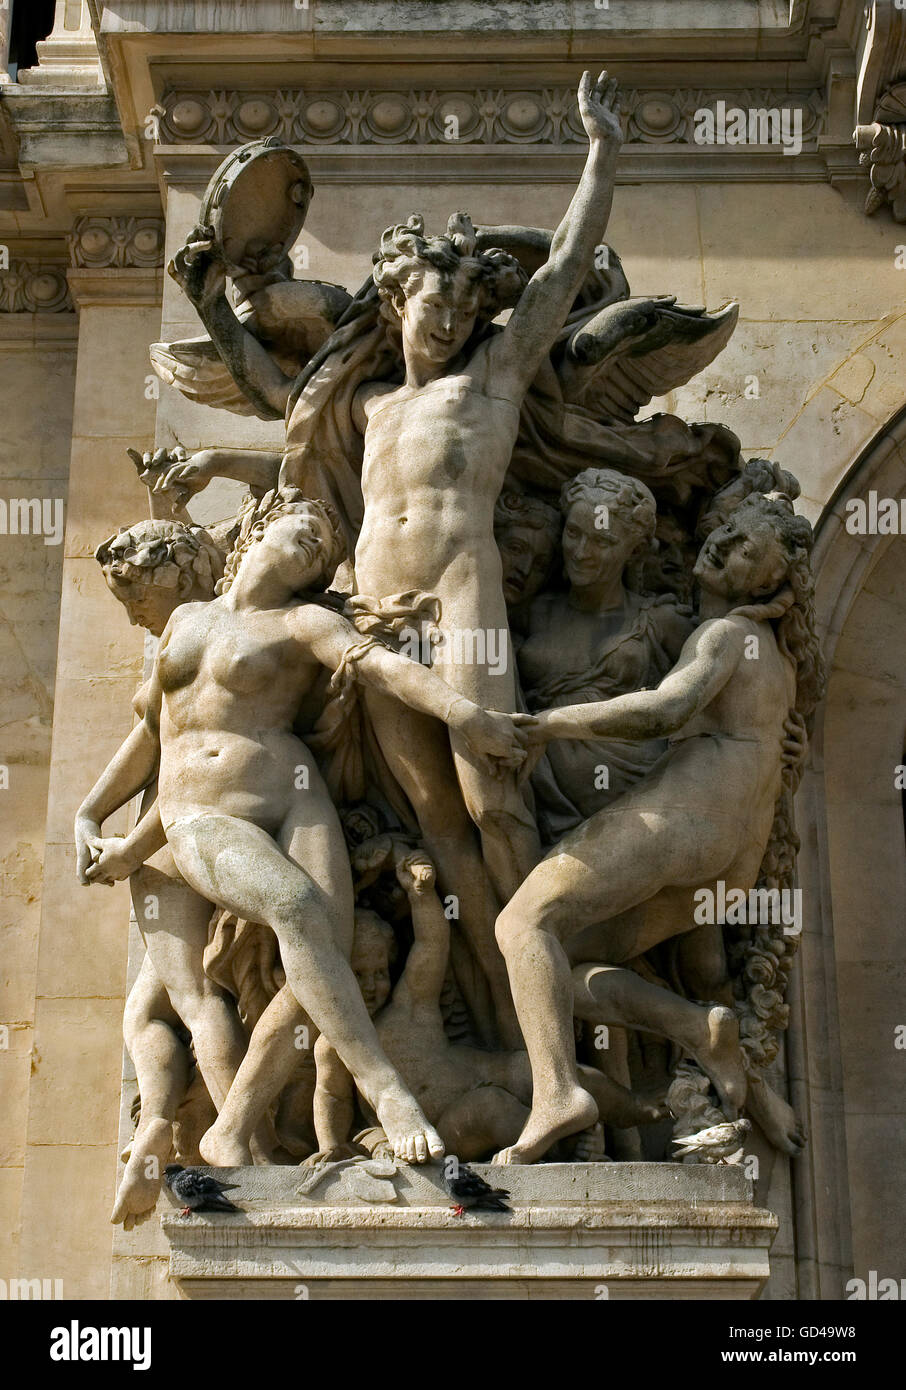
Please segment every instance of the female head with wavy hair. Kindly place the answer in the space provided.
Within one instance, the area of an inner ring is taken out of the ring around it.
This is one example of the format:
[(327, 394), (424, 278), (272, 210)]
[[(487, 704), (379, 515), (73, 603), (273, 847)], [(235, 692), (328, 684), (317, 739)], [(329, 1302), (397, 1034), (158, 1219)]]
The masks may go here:
[(132, 624), (142, 626), (156, 636), (160, 636), (174, 608), (185, 602), (207, 600), (213, 597), (216, 583), (223, 572), (223, 559), (212, 539), (203, 528), (172, 520), (145, 519), (116, 533), (96, 549), (95, 556), (101, 566), (109, 589), (124, 606)]
[(500, 249), (478, 250), (475, 231), (469, 216), (459, 212), (450, 217), (445, 235), (426, 236), (423, 217), (414, 214), (407, 222), (387, 229), (382, 235), (380, 251), (374, 257), (373, 279), (382, 301), (381, 312), (392, 328), (402, 333), (404, 348), (440, 365), (458, 355), (478, 326), (494, 318), (503, 309), (515, 305), (528, 278), (517, 260)]
[(281, 547), (273, 546), (273, 563), (285, 566), (289, 582), (300, 591), (320, 592), (326, 589), (345, 553), (337, 516), (330, 504), (322, 500), (306, 498), (298, 488), (284, 488), (266, 493), (259, 501), (248, 506), (243, 514), (237, 539), (233, 549), (227, 558), (223, 578), (217, 586), (217, 595), (227, 593), (235, 581), (245, 557), (251, 549), (266, 538), (273, 527), (285, 519), (299, 519), (305, 524), (282, 528), (280, 539), (287, 554), (280, 556)]
[(609, 468), (591, 468), (585, 470), (563, 486), (560, 497), (560, 506), (564, 519), (562, 542), (566, 575), (573, 589), (593, 586), (623, 571), (628, 561), (638, 550), (652, 546), (656, 523), (656, 501), (646, 484)]
[(809, 559), (813, 540), (812, 529), (806, 518), (795, 515), (790, 498), (783, 494), (752, 493), (736, 507), (724, 524), (713, 531), (701, 549), (694, 572), (701, 585), (729, 600), (754, 599), (731, 611), (761, 621), (772, 621), (781, 651), (795, 663), (797, 683), (795, 711), (808, 725), (823, 691), (824, 669), (815, 627), (814, 588)]

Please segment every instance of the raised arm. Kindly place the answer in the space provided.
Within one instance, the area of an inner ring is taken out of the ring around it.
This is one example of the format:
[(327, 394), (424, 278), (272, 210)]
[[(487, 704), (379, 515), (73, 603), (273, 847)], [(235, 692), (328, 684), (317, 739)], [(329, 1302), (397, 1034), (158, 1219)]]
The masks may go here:
[(171, 450), (161, 449), (141, 455), (131, 449), (127, 451), (139, 471), (140, 479), (155, 496), (166, 494), (172, 514), (181, 520), (191, 522), (192, 518), (183, 510), (187, 501), (205, 488), (215, 478), (222, 478), (246, 484), (257, 491), (264, 492), (276, 487), (283, 454), (247, 449), (212, 448), (199, 451), (190, 456), (180, 446)]
[(411, 909), (414, 940), (407, 957), (404, 971), (394, 990), (394, 1001), (399, 1002), (407, 996), (411, 1005), (426, 1005), (438, 1008), (449, 957), (450, 929), (435, 888), (436, 873), (434, 865), (423, 851), (415, 850), (400, 861), (396, 868), (396, 876), (407, 895)]
[(569, 706), (546, 711), (537, 716), (537, 723), (526, 728), (527, 740), (533, 744), (544, 743), (556, 738), (604, 738), (613, 737), (642, 740), (667, 737), (680, 729), (711, 702), (735, 672), (743, 656), (746, 633), (739, 623), (727, 619), (715, 619), (701, 625), (686, 641), (677, 663), (655, 690), (635, 692), (598, 703)]
[(298, 637), (314, 657), (333, 672), (345, 661), (352, 660), (357, 680), (396, 698), (421, 713), (437, 718), (461, 734), (472, 749), (495, 771), (501, 766), (519, 766), (524, 758), (524, 750), (510, 715), (484, 710), (455, 691), (430, 669), (380, 645), (368, 645), (352, 624), (338, 613), (311, 604), (298, 609)]
[(174, 258), (169, 269), (195, 308), (220, 355), (236, 382), (265, 418), (283, 418), (294, 379), (285, 374), (258, 339), (244, 327), (233, 310), (227, 297), (225, 273), (213, 249), (213, 228), (197, 226)]
[(493, 371), (494, 392), (519, 403), (548, 354), (573, 305), (574, 300), (594, 261), (595, 249), (603, 242), (612, 203), (616, 161), (622, 140), (616, 81), (602, 71), (596, 84), (586, 70), (579, 84), (578, 98), (581, 117), (590, 142), (585, 168), (568, 210), (553, 238), (547, 261), (535, 272), (517, 303), (504, 330), (491, 343), (488, 359)]

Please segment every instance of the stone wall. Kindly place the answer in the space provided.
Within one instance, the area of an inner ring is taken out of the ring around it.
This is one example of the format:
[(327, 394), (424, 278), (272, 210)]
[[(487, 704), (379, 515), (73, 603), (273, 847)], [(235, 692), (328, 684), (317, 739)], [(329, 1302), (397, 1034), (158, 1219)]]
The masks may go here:
[[(0, 762), (6, 771), (0, 804), (0, 1021), (8, 1030), (8, 1050), (0, 1051), (0, 1112), (4, 1117), (0, 1139), (0, 1267), (15, 1271), (20, 1232), (19, 1211), (24, 1168), (29, 1089), (34, 1062), (37, 950), (41, 910), (45, 827), (52, 733), (63, 552), (62, 544), (46, 544), (44, 535), (0, 534)], [(12, 499), (39, 499), (66, 505), (76, 353), (75, 315), (0, 314), (0, 394), (3, 424), (0, 433), (0, 496), (5, 504)]]
[[(891, 757), (902, 756), (902, 563), (891, 551), (851, 578), (835, 546), (844, 539), (837, 495), (905, 406), (906, 270), (897, 267), (904, 230), (887, 215), (863, 216), (864, 183), (846, 146), (853, 123), (840, 100), (801, 160), (740, 154), (737, 177), (724, 150), (716, 179), (710, 154), (655, 139), (641, 140), (619, 181), (609, 233), (635, 293), (672, 293), (686, 304), (740, 301), (740, 326), (726, 351), (693, 384), (651, 407), (731, 426), (749, 455), (775, 457), (803, 481), (802, 511), (821, 526), (818, 559), (823, 621), (837, 645), (823, 731), (800, 799), (801, 871), (809, 918), (796, 982), (789, 1068), (793, 1097), (812, 1133), (810, 1151), (795, 1166), (779, 1158), (762, 1172), (758, 1200), (781, 1217), (772, 1257), (772, 1296), (838, 1297), (849, 1266), (898, 1276), (894, 1150), (903, 1128), (891, 1031), (902, 994), (903, 935), (891, 905), (903, 901), (902, 812), (885, 779)], [(117, 1296), (165, 1296), (166, 1243), (158, 1228), (114, 1237), (108, 1219), (117, 1164), (122, 1004), (127, 976), (128, 896), (125, 888), (79, 890), (72, 870), (71, 821), (76, 806), (132, 722), (131, 697), (143, 668), (143, 640), (107, 593), (91, 552), (117, 525), (145, 514), (148, 500), (125, 456), (126, 446), (279, 443), (281, 430), (191, 405), (164, 386), (158, 403), (146, 396), (147, 343), (198, 331), (180, 291), (156, 270), (124, 266), (72, 272), (79, 327), (72, 312), (0, 312), (0, 497), (69, 497), (65, 542), (53, 548), (37, 537), (0, 537), (0, 761), (10, 768), (10, 788), (0, 792), (4, 902), (0, 919), (0, 1022), (9, 1021), (9, 1051), (0, 1055), (0, 1274), (63, 1278), (67, 1297), (107, 1297), (113, 1260)], [(77, 34), (57, 33), (43, 60), (47, 72), (12, 94), (29, 118), (20, 149), (53, 169), (39, 197), (31, 181), (0, 207), (1, 228), (65, 237), (83, 214), (165, 213), (168, 255), (192, 227), (207, 179), (224, 152), (178, 136), (154, 157), (135, 134), (169, 77), (143, 69), (129, 88), (123, 73), (142, 51), (139, 37), (116, 74), (127, 142), (108, 93), (94, 95), (98, 74), (86, 4)], [(358, 287), (383, 229), (418, 209), (434, 231), (458, 208), (480, 221), (554, 226), (569, 202), (576, 151), (544, 151), (544, 176), (533, 177), (531, 143), (462, 151), (387, 149), (378, 140), (363, 149), (311, 147), (316, 194), (302, 239), (308, 262), (299, 274)], [(765, 50), (784, 43), (780, 6), (730, 4), (684, 6), (683, 83), (697, 82), (704, 41), (695, 30), (727, 12), (739, 28), (763, 20)], [(542, 84), (537, 62), (557, 50), (558, 82), (573, 72), (564, 40), (542, 32), (544, 5), (533, 8), (539, 26), (507, 79)], [(97, 5), (110, 44), (121, 25), (153, 28), (156, 4)], [(67, 117), (46, 97), (48, 135), (36, 115), (42, 87), (66, 82), (83, 92)], [(581, 39), (590, 63), (603, 47), (633, 61), (633, 48), (657, 43), (651, 23), (643, 38)], [(386, 6), (355, 6), (350, 41), (356, 63), (371, 40), (357, 31)], [(219, 35), (180, 34), (180, 63), (188, 45), (213, 68)], [(265, 63), (246, 71), (233, 49), (232, 84), (278, 85)], [(253, 28), (252, 10), (277, 18), (284, 5), (227, 6), (233, 27)], [(233, 498), (227, 486), (206, 493), (199, 518), (227, 515)], [(904, 457), (899, 443), (888, 452), (888, 495), (903, 493)], [(852, 56), (848, 51), (830, 80), (830, 91), (853, 95)], [(483, 75), (500, 75), (490, 30), (483, 35)], [(333, 67), (345, 39), (335, 36), (324, 80), (338, 85), (349, 76)], [(466, 88), (476, 86), (465, 43), (455, 56)], [(678, 5), (645, 5), (665, 32)], [(413, 85), (413, 50), (400, 59), (397, 86)], [(186, 30), (202, 6), (167, 6)], [(755, 57), (746, 50), (744, 80), (759, 81)], [(666, 62), (650, 79), (677, 85)], [(867, 745), (871, 754), (856, 773), (853, 750)], [(67, 185), (67, 159), (83, 166)], [(154, 35), (155, 53), (174, 38)]]

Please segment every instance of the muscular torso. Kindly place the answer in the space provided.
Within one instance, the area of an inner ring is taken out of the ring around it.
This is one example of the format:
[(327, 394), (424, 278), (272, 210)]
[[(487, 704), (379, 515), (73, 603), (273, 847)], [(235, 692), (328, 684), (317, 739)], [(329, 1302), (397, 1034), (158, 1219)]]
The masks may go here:
[(493, 624), (506, 626), (499, 555), (493, 536), (493, 508), (503, 483), (518, 430), (519, 411), (511, 401), (487, 393), (479, 363), (465, 372), (445, 376), (417, 388), (405, 386), (388, 391), (373, 391), (363, 399), (367, 419), (362, 486), (366, 511), (354, 561), (359, 592), (379, 596), (416, 589), (437, 594), (443, 603), (442, 625), (480, 626)]

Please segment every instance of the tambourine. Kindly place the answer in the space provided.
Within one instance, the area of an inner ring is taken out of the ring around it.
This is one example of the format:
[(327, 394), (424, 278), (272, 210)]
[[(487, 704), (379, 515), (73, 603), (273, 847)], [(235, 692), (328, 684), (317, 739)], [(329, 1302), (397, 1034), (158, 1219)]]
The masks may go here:
[(281, 247), (287, 253), (301, 232), (312, 196), (312, 182), (308, 166), (300, 154), (271, 137), (244, 145), (228, 156), (213, 175), (203, 199), (199, 218), (200, 226), (212, 226), (214, 246), (230, 276), (243, 273), (243, 263), (247, 252), (258, 252), (265, 247)]

